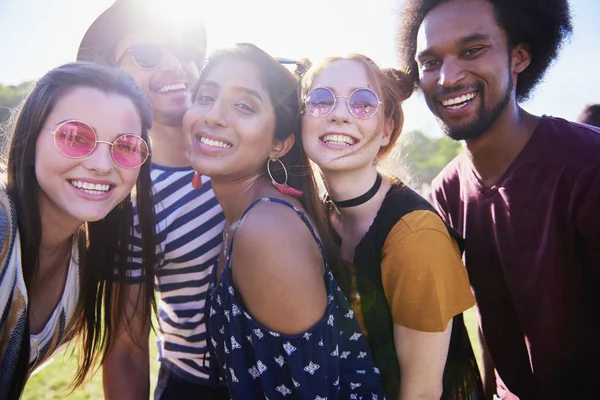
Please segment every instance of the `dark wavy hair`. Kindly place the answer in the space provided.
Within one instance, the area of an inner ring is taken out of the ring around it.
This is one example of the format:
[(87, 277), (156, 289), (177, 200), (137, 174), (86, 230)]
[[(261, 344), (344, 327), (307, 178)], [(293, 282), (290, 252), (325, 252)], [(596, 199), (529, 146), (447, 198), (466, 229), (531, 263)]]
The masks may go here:
[[(63, 65), (49, 72), (39, 80), (22, 103), (12, 122), (12, 137), (9, 149), (7, 171), (7, 192), (15, 207), (21, 243), (22, 268), (27, 289), (31, 299), (33, 281), (38, 273), (42, 226), (39, 197), (40, 189), (35, 172), (35, 159), (37, 139), (54, 107), (61, 98), (75, 88), (92, 88), (102, 92), (124, 96), (134, 104), (142, 125), (141, 136), (150, 144), (148, 132), (152, 124), (153, 117), (150, 105), (131, 77), (123, 71), (91, 63), (80, 62)], [(130, 329), (124, 312), (128, 298), (126, 281), (129, 277), (127, 271), (133, 248), (134, 221), (131, 195), (128, 196), (102, 220), (85, 223), (74, 236), (79, 246), (80, 292), (74, 324), (74, 331), (81, 339), (79, 367), (72, 385), (77, 386), (84, 382), (98, 361), (102, 364), (119, 331), (124, 328)], [(153, 292), (156, 234), (150, 170), (151, 162), (149, 158), (141, 167), (134, 191), (142, 236), (142, 284), (144, 288), (137, 299), (136, 309), (148, 322), (155, 307)], [(29, 332), (27, 328), (19, 361), (11, 386), (11, 393), (17, 398), (28, 378), (29, 350)]]
[[(508, 45), (512, 48), (521, 43), (527, 44), (531, 55), (531, 64), (518, 76), (516, 91), (517, 100), (522, 101), (526, 100), (535, 86), (539, 83), (550, 64), (556, 59), (559, 50), (565, 39), (569, 37), (572, 32), (571, 18), (569, 5), (567, 0), (487, 0), (492, 4), (495, 11), (495, 18), (500, 28), (506, 33)], [(418, 67), (415, 59), (417, 34), (421, 24), (426, 15), (433, 9), (442, 4), (453, 0), (403, 0), (401, 9), (397, 37), (397, 49), (399, 57), (404, 69), (418, 82)]]

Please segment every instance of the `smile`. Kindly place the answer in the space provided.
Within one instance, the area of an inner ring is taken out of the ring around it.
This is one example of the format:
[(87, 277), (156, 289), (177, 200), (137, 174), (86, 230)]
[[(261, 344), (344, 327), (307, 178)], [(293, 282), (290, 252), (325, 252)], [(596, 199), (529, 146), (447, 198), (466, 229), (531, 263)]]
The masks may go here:
[(210, 139), (200, 135), (199, 139), (200, 143), (211, 147), (224, 148), (231, 148), (232, 146), (231, 144), (226, 142)]
[(324, 143), (341, 146), (351, 146), (357, 143), (356, 139), (350, 136), (341, 134), (326, 134), (319, 139)]
[(98, 195), (106, 193), (110, 190), (112, 185), (106, 184), (96, 184), (88, 182), (76, 180), (69, 180), (69, 183), (76, 188), (88, 194), (93, 195)]
[(446, 108), (452, 110), (456, 110), (464, 107), (468, 104), (475, 98), (477, 94), (476, 92), (472, 92), (465, 95), (460, 96), (453, 98), (441, 101), (441, 104)]
[(185, 83), (181, 82), (179, 83), (168, 84), (160, 87), (157, 91), (159, 93), (164, 93), (172, 91), (177, 91), (186, 90), (187, 86)]

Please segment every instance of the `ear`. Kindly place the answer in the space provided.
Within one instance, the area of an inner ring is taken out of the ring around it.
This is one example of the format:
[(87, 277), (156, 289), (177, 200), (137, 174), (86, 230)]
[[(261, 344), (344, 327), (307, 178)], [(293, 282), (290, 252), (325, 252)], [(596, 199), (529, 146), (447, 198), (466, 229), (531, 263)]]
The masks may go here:
[(286, 155), (295, 143), (295, 134), (291, 133), (286, 139), (280, 141), (276, 141), (276, 142), (269, 156), (271, 159), (275, 159), (280, 158)]
[(531, 53), (528, 45), (524, 43), (520, 43), (514, 48), (511, 53), (511, 72), (516, 75), (521, 73), (530, 65), (531, 61)]
[(388, 119), (384, 124), (383, 129), (383, 134), (382, 138), (381, 147), (386, 146), (390, 143), (391, 137), (392, 132), (394, 127), (394, 122), (392, 119)]

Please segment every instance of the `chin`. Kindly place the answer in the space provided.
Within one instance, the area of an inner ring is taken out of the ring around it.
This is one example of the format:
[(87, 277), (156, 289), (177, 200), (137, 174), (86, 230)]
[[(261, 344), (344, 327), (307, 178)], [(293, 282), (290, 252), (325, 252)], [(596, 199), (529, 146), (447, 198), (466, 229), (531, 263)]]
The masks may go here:
[(183, 117), (187, 109), (182, 108), (180, 109), (155, 111), (155, 120), (163, 125), (174, 127), (183, 127)]

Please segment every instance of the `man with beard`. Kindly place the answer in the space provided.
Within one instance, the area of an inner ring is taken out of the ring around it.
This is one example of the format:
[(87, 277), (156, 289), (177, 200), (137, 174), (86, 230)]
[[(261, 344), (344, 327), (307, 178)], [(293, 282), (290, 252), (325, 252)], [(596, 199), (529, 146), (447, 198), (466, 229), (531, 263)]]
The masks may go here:
[[(151, 176), (155, 193), (158, 238), (160, 245), (157, 251), (156, 285), (158, 308), (158, 337), (159, 359), (161, 363), (155, 395), (155, 399), (229, 399), (226, 387), (216, 387), (215, 378), (211, 371), (208, 354), (205, 318), (205, 303), (206, 291), (221, 248), (224, 216), (207, 178), (202, 176), (202, 186), (190, 164), (182, 123), (183, 115), (192, 103), (192, 90), (199, 77), (199, 67), (203, 64), (206, 46), (206, 30), (200, 21), (187, 25), (173, 23), (149, 12), (147, 3), (133, 0), (118, 0), (92, 23), (80, 44), (77, 59), (106, 63), (122, 68), (132, 76), (146, 95), (154, 110), (154, 119), (150, 134), (152, 142), (152, 159)], [(149, 357), (148, 348), (149, 322), (133, 318), (131, 328), (140, 338), (141, 345), (127, 340), (128, 334), (116, 341), (103, 366), (104, 395), (108, 399), (149, 399)], [(140, 252), (154, 250), (137, 248), (133, 256), (132, 279), (138, 278)], [(139, 233), (136, 229), (136, 243), (140, 244)], [(192, 187), (193, 176), (197, 184)], [(179, 13), (187, 13), (183, 8)]]
[[(557, 56), (560, 45), (572, 31), (567, 0), (406, 0), (399, 26), (399, 52), (409, 72), (416, 78), (428, 105), (449, 137), (462, 141), (464, 151), (451, 162), (433, 182), (434, 202), (447, 223), (466, 238), (465, 262), (476, 299), (480, 325), (495, 369), (497, 388), (493, 388), (502, 398), (515, 399), (588, 398), (595, 390), (600, 368), (599, 284), (600, 274), (600, 130), (557, 118), (531, 115), (519, 106), (541, 79), (548, 66)], [(486, 374), (487, 381), (495, 376)]]

